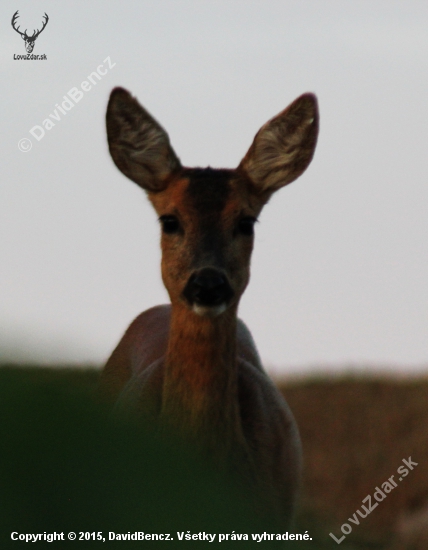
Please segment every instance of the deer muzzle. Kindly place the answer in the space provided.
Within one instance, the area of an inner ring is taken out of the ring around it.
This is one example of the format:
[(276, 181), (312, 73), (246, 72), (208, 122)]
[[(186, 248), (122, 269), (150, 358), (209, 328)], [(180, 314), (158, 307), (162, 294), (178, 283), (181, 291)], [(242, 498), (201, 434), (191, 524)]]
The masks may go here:
[(225, 274), (218, 270), (213, 268), (203, 268), (193, 273), (190, 277), (183, 292), (183, 296), (195, 312), (201, 315), (211, 315), (215, 316), (225, 311), (234, 294), (234, 292)]

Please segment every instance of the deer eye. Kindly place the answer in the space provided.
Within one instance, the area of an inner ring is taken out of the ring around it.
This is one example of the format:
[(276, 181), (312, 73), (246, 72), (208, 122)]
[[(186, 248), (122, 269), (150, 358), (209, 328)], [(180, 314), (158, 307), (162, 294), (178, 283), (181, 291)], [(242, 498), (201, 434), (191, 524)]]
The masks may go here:
[(161, 223), (163, 232), (168, 234), (172, 234), (177, 233), (180, 229), (180, 224), (178, 220), (175, 216), (171, 215), (165, 215), (158, 218)]
[(246, 217), (241, 219), (238, 223), (238, 227), (237, 228), (239, 233), (244, 235), (251, 236), (254, 234), (254, 224), (255, 224), (257, 220), (255, 218), (251, 217)]

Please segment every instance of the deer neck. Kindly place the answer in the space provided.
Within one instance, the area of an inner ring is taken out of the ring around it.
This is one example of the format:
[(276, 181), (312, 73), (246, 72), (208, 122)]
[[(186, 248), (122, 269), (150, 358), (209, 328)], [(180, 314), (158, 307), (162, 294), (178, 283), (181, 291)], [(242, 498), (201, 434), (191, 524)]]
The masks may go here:
[(236, 308), (227, 311), (216, 317), (199, 316), (181, 304), (172, 307), (170, 333), (165, 363), (162, 410), (162, 417), (176, 429), (200, 441), (210, 437), (218, 448), (219, 436), (226, 444), (229, 435), (233, 437), (240, 428), (239, 419), (236, 344), (237, 319)]

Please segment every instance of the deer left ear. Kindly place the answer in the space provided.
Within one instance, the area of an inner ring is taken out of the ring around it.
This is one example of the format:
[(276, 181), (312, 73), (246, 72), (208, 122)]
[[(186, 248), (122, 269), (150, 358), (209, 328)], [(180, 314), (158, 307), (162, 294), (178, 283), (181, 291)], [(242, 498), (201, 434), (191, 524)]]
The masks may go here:
[(168, 135), (160, 125), (138, 102), (129, 92), (121, 88), (115, 88), (111, 93), (106, 114), (107, 134), (110, 152), (117, 167), (129, 178), (150, 193), (163, 190), (167, 186), (166, 181), (169, 176), (181, 169), (181, 164), (170, 144)]
[(317, 98), (312, 94), (308, 93), (299, 97), (287, 108), (264, 125), (255, 136), (253, 143), (238, 167), (243, 169), (254, 185), (258, 193), (269, 195), (284, 186), (290, 183), (300, 176), (308, 166), (313, 156), (317, 140), (319, 121)]

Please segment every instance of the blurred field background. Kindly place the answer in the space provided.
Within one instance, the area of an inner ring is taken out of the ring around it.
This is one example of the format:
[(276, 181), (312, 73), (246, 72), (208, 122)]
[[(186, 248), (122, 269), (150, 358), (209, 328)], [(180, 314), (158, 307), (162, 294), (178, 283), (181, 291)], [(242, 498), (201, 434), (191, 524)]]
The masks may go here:
[[(301, 435), (304, 453), (304, 484), (300, 519), (303, 524), (312, 518), (319, 530), (321, 541), (331, 530), (339, 539), (342, 534), (339, 527), (345, 522), (353, 527), (353, 532), (340, 544), (355, 543), (355, 548), (374, 548), (427, 550), (428, 543), (428, 377), (404, 379), (360, 377), (354, 375), (329, 378), (306, 379), (294, 384), (282, 385), (281, 389), (295, 415)], [(360, 518), (360, 526), (355, 526), (347, 520), (362, 506), (363, 499), (370, 494), (374, 504), (373, 493), (393, 474), (398, 486), (364, 519)], [(410, 457), (419, 464), (400, 483), (397, 479), (397, 468)]]
[[(123, 434), (121, 427), (113, 434), (102, 422), (99, 410), (91, 405), (97, 386), (100, 370), (93, 368), (46, 368), (5, 365), (0, 368), (0, 381), (3, 451), (0, 459), (3, 508), (1, 515), (4, 525), (3, 534), (13, 525), (22, 533), (24, 525), (33, 532), (58, 530), (65, 517), (74, 521), (75, 530), (114, 530), (127, 532), (139, 517), (143, 517), (146, 531), (156, 532), (181, 522), (183, 530), (192, 529), (185, 512), (189, 505), (196, 517), (194, 526), (206, 525), (206, 512), (218, 532), (256, 532), (254, 518), (249, 516), (242, 502), (215, 480), (207, 480), (186, 457), (166, 451), (167, 458), (159, 459), (157, 445), (143, 437), (137, 444), (134, 433)], [(294, 533), (308, 531), (313, 539), (309, 548), (337, 548), (337, 544), (328, 534), (332, 532), (340, 539), (340, 527), (361, 507), (363, 499), (395, 473), (405, 457), (419, 463), (372, 513), (360, 522), (339, 546), (346, 549), (422, 550), (427, 548), (428, 466), (428, 378), (392, 379), (341, 375), (337, 377), (318, 377), (278, 383), (299, 424), (304, 450), (304, 484), (299, 512)], [(118, 448), (127, 448), (126, 437), (132, 442), (129, 461), (118, 453)], [(71, 487), (75, 494), (65, 508), (61, 495)], [(28, 478), (16, 479), (19, 463)], [(157, 472), (161, 471), (163, 493), (159, 495)], [(87, 525), (77, 527), (83, 516)], [(147, 487), (147, 476), (155, 485)], [(110, 501), (116, 502), (112, 509), (107, 508)], [(5, 540), (2, 549), (12, 543)]]

